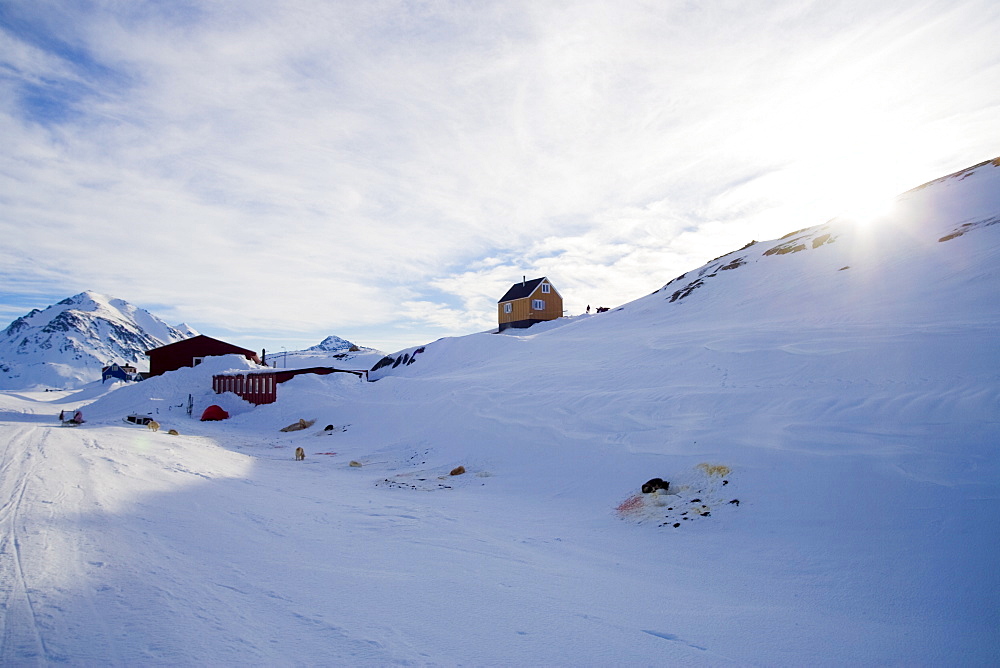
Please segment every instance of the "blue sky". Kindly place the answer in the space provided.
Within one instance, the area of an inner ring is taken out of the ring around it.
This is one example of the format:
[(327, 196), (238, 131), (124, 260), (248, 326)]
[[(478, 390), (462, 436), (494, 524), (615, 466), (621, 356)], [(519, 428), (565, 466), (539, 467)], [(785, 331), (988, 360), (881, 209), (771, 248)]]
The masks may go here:
[(991, 0), (963, 2), (802, 1), (798, 2), (381, 2), (291, 1), (135, 2), (7, 0), (0, 11), (0, 324), (87, 289), (128, 300), (164, 318), (252, 348), (303, 348), (333, 334), (388, 351), (495, 326), (495, 301), (521, 276), (548, 276), (564, 296), (569, 314), (630, 301), (725, 252), (844, 214), (862, 214), (910, 187), (1000, 154), (1000, 4)]

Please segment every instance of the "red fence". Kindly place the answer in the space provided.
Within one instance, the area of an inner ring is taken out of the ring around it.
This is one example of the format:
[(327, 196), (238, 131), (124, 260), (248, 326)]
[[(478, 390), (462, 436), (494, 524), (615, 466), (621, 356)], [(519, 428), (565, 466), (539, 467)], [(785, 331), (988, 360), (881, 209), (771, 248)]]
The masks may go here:
[(351, 373), (363, 379), (367, 377), (367, 371), (343, 370), (326, 367), (316, 367), (307, 369), (285, 370), (255, 373), (213, 375), (213, 390), (218, 394), (226, 392), (232, 392), (249, 402), (258, 405), (273, 403), (277, 400), (277, 385), (301, 374), (313, 374), (324, 375), (332, 373)]
[(249, 402), (258, 405), (273, 403), (277, 398), (277, 379), (275, 373), (255, 373), (253, 374), (218, 375), (213, 376), (213, 390), (218, 394), (226, 392), (232, 392)]

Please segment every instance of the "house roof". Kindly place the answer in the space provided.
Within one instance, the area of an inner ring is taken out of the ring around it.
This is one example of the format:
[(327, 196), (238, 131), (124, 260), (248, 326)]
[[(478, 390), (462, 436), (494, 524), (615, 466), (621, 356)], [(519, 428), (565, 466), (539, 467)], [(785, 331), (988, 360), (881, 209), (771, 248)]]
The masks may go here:
[[(281, 383), (285, 382), (299, 375), (307, 374), (322, 375), (326, 375), (334, 373), (349, 373), (363, 378), (368, 370), (356, 370), (340, 369), (332, 367), (310, 367), (297, 369), (271, 368), (247, 372), (236, 372), (235, 376), (241, 376), (245, 373), (249, 376), (255, 376), (272, 375), (277, 377), (276, 382)], [(214, 377), (226, 377), (232, 374), (219, 374)]]
[(525, 281), (513, 284), (498, 302), (504, 302), (524, 298), (530, 296), (541, 283), (546, 280), (546, 277), (542, 277), (529, 281)]
[(248, 355), (257, 356), (256, 352), (210, 337), (203, 335), (196, 335), (198, 336), (188, 338), (146, 351), (147, 356), (150, 352), (159, 351), (169, 348), (181, 349), (191, 347), (198, 347), (207, 344), (214, 344), (222, 348), (230, 349), (234, 353), (239, 353)]

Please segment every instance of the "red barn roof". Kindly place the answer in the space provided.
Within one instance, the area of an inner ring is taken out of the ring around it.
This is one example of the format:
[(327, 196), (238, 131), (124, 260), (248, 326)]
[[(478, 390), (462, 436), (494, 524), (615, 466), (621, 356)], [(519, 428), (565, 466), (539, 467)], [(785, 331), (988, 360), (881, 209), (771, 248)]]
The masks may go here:
[(204, 357), (234, 354), (239, 354), (259, 364), (260, 360), (256, 352), (204, 335), (200, 335), (186, 339), (146, 351), (146, 355), (150, 357), (150, 376), (154, 376), (180, 368), (196, 366)]

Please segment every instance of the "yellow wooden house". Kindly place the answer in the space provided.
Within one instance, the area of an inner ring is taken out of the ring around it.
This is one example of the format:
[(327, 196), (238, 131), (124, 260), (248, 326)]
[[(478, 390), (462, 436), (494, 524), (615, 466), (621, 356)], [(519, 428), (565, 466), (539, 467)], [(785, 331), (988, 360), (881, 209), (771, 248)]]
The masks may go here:
[(498, 314), (499, 332), (509, 328), (526, 328), (536, 323), (556, 319), (563, 315), (563, 300), (561, 295), (545, 276), (529, 281), (525, 278), (511, 286), (498, 303)]

